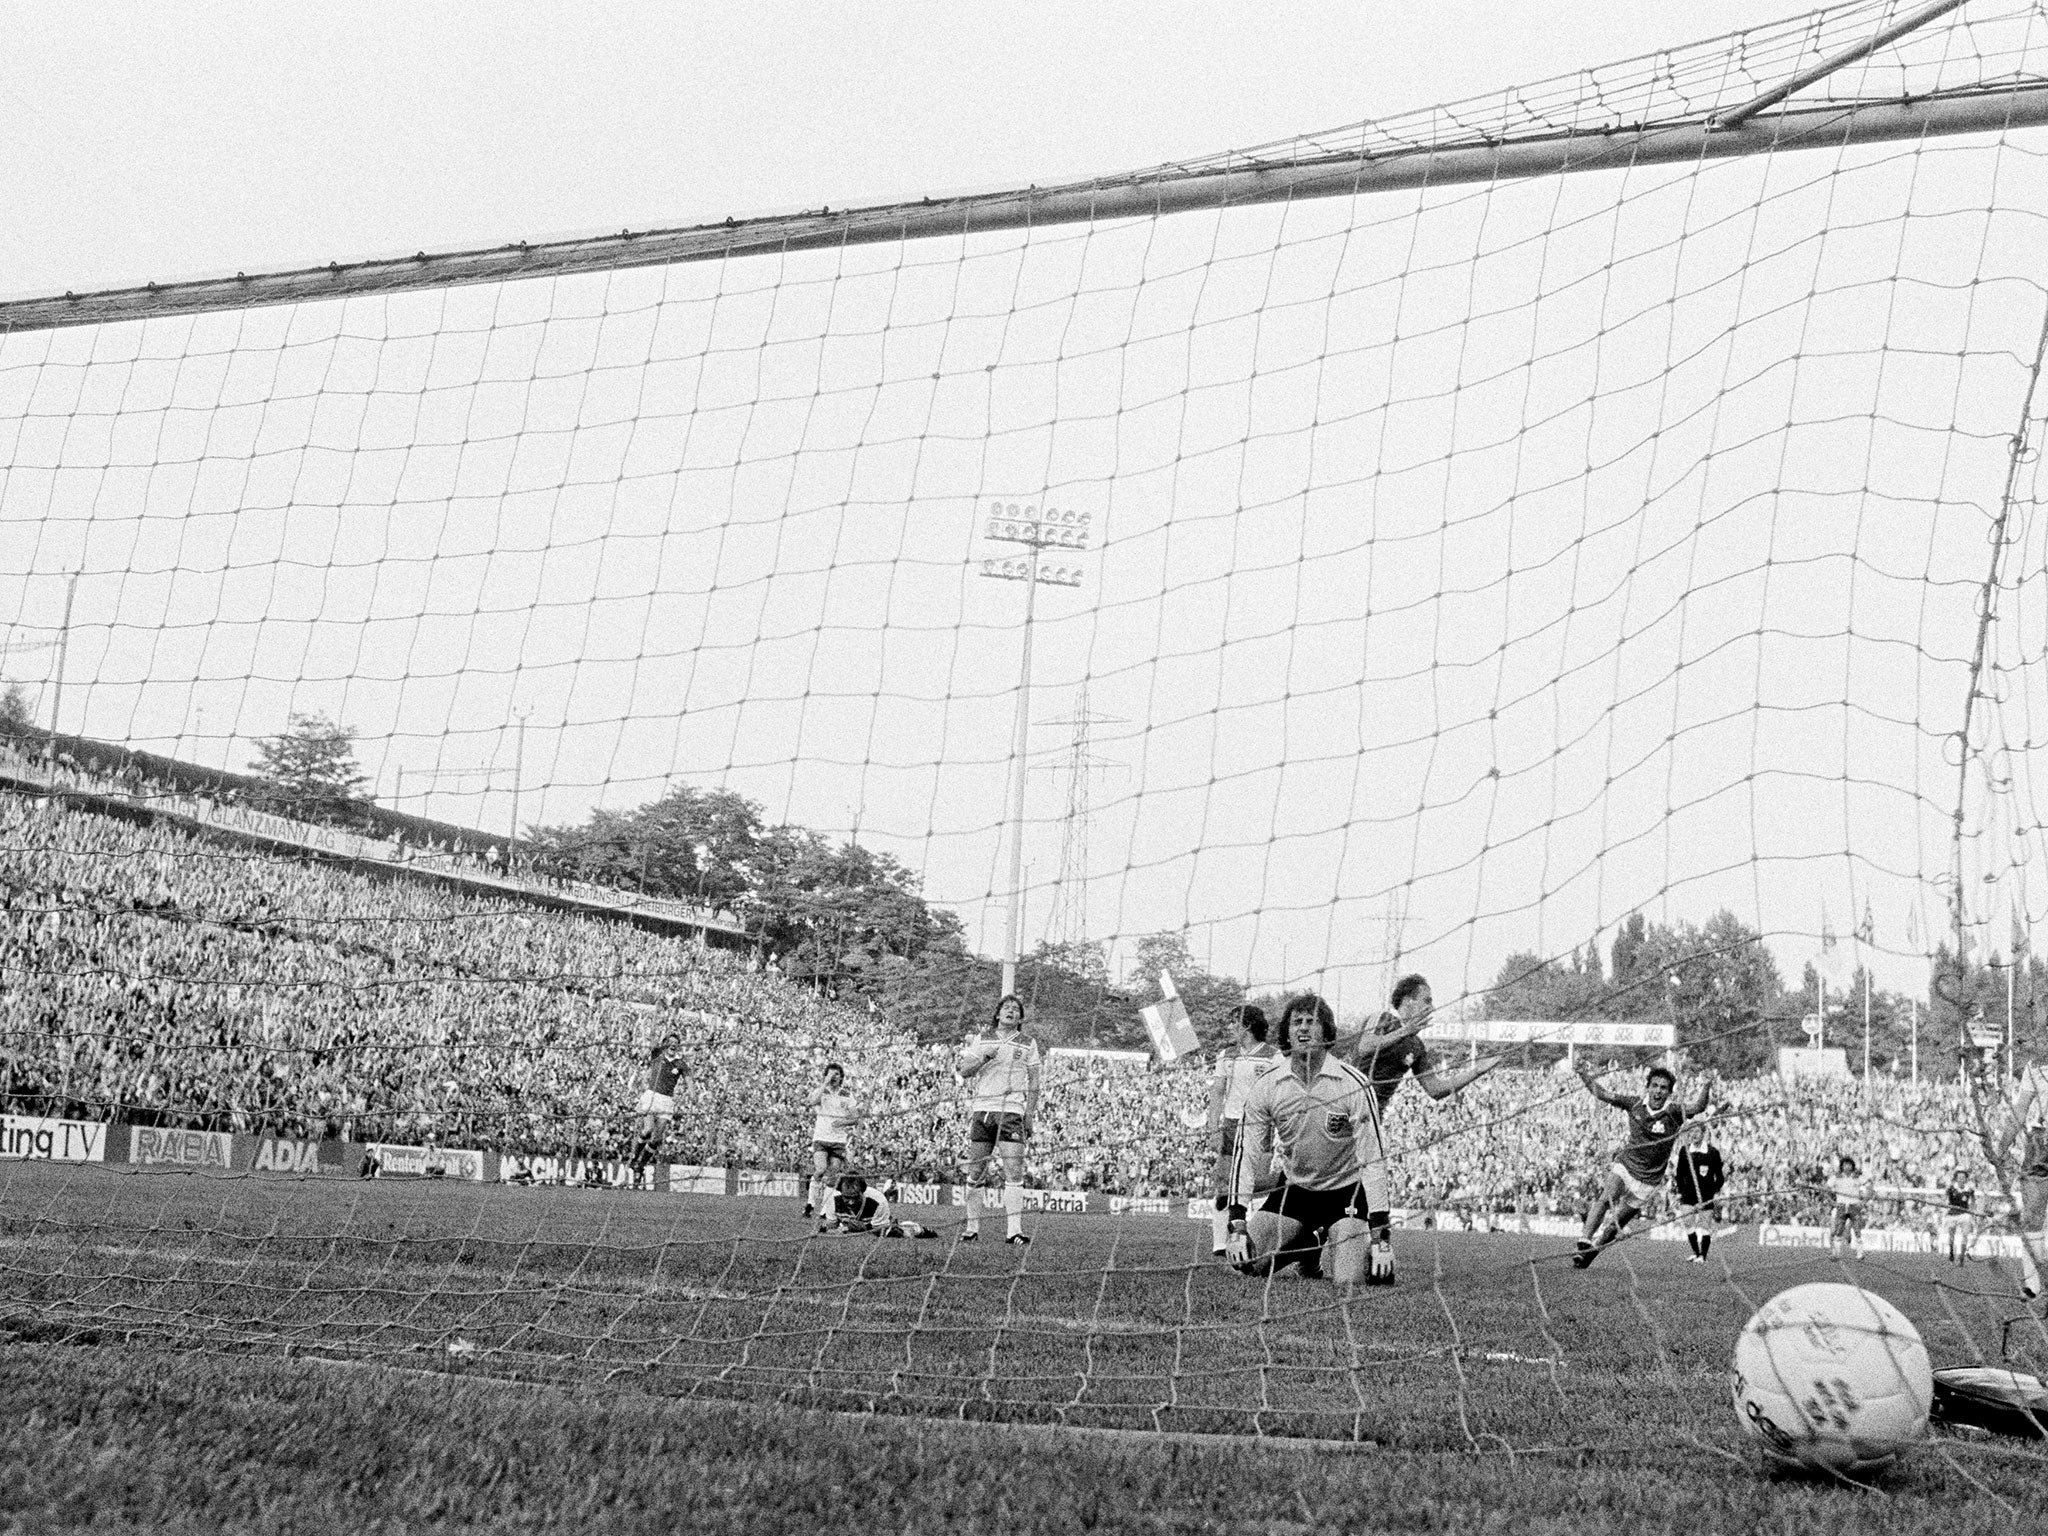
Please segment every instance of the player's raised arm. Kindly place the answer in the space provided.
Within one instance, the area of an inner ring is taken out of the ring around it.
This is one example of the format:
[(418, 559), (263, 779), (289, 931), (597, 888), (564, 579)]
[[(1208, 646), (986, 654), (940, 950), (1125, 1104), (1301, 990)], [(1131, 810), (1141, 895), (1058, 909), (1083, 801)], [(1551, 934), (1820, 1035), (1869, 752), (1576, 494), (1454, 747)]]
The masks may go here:
[(1448, 1070), (1432, 1065), (1416, 1075), (1417, 1082), (1432, 1099), (1442, 1100), (1457, 1092), (1499, 1066), (1505, 1058), (1505, 1053), (1480, 1058), (1461, 1068)]
[(1632, 1101), (1625, 1095), (1616, 1094), (1601, 1085), (1589, 1064), (1575, 1062), (1574, 1069), (1583, 1084), (1594, 1097), (1604, 1103), (1617, 1108), (1628, 1108)]
[(1700, 1072), (1697, 1089), (1684, 1107), (1687, 1118), (1697, 1117), (1704, 1112), (1708, 1104), (1714, 1079), (1711, 1067)]
[(1024, 1124), (1027, 1135), (1035, 1128), (1043, 1087), (1043, 1052), (1037, 1049), (1034, 1042), (1028, 1065), (1024, 1117)]

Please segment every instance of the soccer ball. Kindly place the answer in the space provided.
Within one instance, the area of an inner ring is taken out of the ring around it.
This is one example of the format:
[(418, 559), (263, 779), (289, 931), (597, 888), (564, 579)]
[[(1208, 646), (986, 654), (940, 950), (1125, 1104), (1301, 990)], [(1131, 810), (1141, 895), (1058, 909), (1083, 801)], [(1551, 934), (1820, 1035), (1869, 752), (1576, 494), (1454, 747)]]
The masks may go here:
[(1747, 1431), (1760, 1441), (1768, 1458), (1781, 1463), (1839, 1475), (1857, 1475), (1877, 1470), (1924, 1436), (1933, 1392), (1932, 1372), (1924, 1345), (1911, 1322), (1883, 1298), (1846, 1283), (1809, 1283), (1785, 1290), (1761, 1307), (1742, 1329), (1733, 1355), (1733, 1404)]

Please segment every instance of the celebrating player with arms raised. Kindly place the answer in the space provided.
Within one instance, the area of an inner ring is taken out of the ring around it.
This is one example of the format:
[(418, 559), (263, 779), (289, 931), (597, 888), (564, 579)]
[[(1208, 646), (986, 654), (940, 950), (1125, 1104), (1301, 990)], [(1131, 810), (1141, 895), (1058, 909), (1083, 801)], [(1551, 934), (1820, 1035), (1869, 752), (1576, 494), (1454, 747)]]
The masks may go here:
[(967, 1213), (961, 1240), (978, 1239), (982, 1199), (980, 1181), (992, 1155), (997, 1157), (1004, 1174), (1004, 1201), (1008, 1243), (1023, 1245), (1030, 1242), (1022, 1227), (1024, 1146), (1035, 1124), (1042, 1084), (1042, 1057), (1037, 1043), (1022, 1033), (1024, 1006), (1015, 995), (1001, 997), (994, 1012), (994, 1036), (971, 1039), (959, 1053), (958, 1066), (969, 1087), (969, 1149), (965, 1169)]
[(1499, 1065), (1503, 1058), (1498, 1055), (1484, 1057), (1464, 1067), (1447, 1070), (1437, 1062), (1420, 1036), (1433, 1008), (1433, 996), (1427, 980), (1420, 974), (1408, 974), (1395, 983), (1390, 999), (1392, 1013), (1382, 1014), (1374, 1026), (1339, 1040), (1334, 1051), (1364, 1073), (1372, 1083), (1383, 1114), (1405, 1076), (1412, 1074), (1418, 1083), (1435, 1101), (1449, 1097)]
[(1604, 1193), (1594, 1202), (1572, 1260), (1575, 1267), (1586, 1268), (1657, 1195), (1662, 1185), (1677, 1136), (1688, 1118), (1700, 1114), (1707, 1102), (1712, 1076), (1704, 1073), (1692, 1102), (1684, 1107), (1672, 1101), (1677, 1076), (1661, 1064), (1648, 1070), (1644, 1096), (1613, 1093), (1601, 1087), (1590, 1068), (1582, 1064), (1577, 1069), (1582, 1081), (1595, 1098), (1628, 1114), (1628, 1142), (1617, 1152)]
[(1228, 1236), (1228, 1208), (1232, 1202), (1237, 1142), (1245, 1103), (1254, 1082), (1278, 1057), (1277, 1049), (1267, 1041), (1269, 1022), (1259, 1007), (1247, 1004), (1233, 1011), (1232, 1020), (1240, 1032), (1236, 1041), (1219, 1054), (1210, 1082), (1207, 1125), (1216, 1153), (1214, 1172), (1214, 1212), (1212, 1220), (1212, 1253), (1218, 1256), (1225, 1254)]
[(1238, 1143), (1235, 1202), (1230, 1209), (1229, 1257), (1242, 1272), (1264, 1275), (1296, 1262), (1305, 1276), (1320, 1276), (1324, 1237), (1331, 1238), (1333, 1279), (1341, 1283), (1392, 1283), (1395, 1262), (1388, 1229), (1388, 1178), (1380, 1135), (1378, 1097), (1369, 1078), (1330, 1052), (1337, 1028), (1329, 1005), (1313, 993), (1294, 997), (1282, 1011), (1278, 1043), (1285, 1056), (1260, 1074), (1247, 1097)]

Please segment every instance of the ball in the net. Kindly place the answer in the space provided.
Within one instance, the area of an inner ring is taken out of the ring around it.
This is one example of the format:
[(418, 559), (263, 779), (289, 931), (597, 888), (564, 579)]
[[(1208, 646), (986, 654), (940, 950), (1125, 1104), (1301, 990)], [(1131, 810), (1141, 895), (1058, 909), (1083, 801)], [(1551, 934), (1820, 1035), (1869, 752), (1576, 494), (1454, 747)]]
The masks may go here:
[(1785, 1290), (1761, 1307), (1742, 1329), (1734, 1353), (1732, 1386), (1735, 1411), (1772, 1461), (1821, 1472), (1855, 1476), (1879, 1469), (1924, 1436), (1934, 1386), (1927, 1353), (1914, 1325), (1885, 1299), (1847, 1283), (1809, 1283)]

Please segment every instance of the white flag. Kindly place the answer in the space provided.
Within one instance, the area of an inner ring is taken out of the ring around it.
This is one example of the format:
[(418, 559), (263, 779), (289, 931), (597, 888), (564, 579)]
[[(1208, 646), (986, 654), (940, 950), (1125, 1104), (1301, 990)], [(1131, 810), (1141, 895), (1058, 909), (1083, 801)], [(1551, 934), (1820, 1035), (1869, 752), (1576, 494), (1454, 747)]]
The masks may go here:
[(1161, 971), (1162, 1001), (1141, 1008), (1141, 1015), (1159, 1060), (1170, 1064), (1198, 1049), (1198, 1041), (1186, 1010), (1169, 973)]

